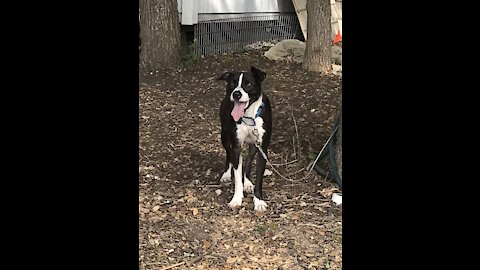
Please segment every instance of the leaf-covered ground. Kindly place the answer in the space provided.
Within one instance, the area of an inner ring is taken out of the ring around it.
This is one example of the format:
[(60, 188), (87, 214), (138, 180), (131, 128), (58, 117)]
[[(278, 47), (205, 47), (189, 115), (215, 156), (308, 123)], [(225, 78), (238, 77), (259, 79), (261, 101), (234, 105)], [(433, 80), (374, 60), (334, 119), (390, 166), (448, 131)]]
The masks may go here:
[[(205, 57), (201, 59), (191, 68), (179, 70), (161, 71), (140, 71), (140, 158), (139, 178), (140, 192), (139, 205), (140, 211), (139, 224), (140, 228), (139, 265), (141, 269), (342, 269), (342, 209), (331, 201), (331, 192), (338, 192), (337, 186), (330, 180), (325, 179), (313, 171), (305, 178), (311, 164), (329, 136), (335, 121), (341, 110), (341, 78), (333, 75), (323, 75), (304, 71), (299, 64), (271, 61), (263, 57), (263, 51), (259, 50)], [(225, 83), (214, 79), (225, 71), (248, 69), (252, 65), (266, 72), (267, 77), (263, 84), (264, 91), (271, 99), (273, 114), (273, 131), (269, 157), (281, 173), (295, 181), (284, 180), (274, 173), (264, 178), (264, 198), (269, 206), (264, 215), (255, 215), (252, 194), (246, 194), (241, 208), (231, 210), (227, 205), (233, 194), (233, 183), (219, 183), (226, 157), (220, 141), (219, 106), (225, 92)]]

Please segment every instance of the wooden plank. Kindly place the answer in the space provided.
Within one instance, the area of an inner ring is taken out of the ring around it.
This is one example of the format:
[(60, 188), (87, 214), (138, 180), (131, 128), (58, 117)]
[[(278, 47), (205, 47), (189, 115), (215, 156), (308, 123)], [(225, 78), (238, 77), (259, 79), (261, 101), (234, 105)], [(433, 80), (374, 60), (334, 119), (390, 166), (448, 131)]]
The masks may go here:
[(341, 0), (337, 0), (336, 3), (335, 8), (337, 16), (338, 21), (338, 25), (340, 33), (340, 35), (344, 36), (343, 35), (342, 30), (342, 2)]
[(297, 15), (305, 40), (307, 40), (307, 15), (306, 4), (306, 0), (293, 0), (294, 7), (297, 14)]
[(331, 34), (332, 40), (336, 36), (339, 31), (338, 17), (336, 9), (335, 0), (331, 0), (330, 2), (331, 6), (331, 25), (332, 29)]
[(195, 0), (198, 4), (198, 13), (203, 14), (214, 14), (237, 13), (245, 13), (268, 12), (294, 12), (293, 7), (291, 4), (290, 0)]
[(193, 0), (182, 0), (182, 4), (181, 23), (183, 25), (193, 25)]

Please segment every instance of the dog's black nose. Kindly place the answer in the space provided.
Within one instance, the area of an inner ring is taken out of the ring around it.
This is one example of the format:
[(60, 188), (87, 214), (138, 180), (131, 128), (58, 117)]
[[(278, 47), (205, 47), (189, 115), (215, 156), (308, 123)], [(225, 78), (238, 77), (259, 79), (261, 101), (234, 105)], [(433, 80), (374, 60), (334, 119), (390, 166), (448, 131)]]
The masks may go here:
[(232, 95), (235, 100), (239, 100), (240, 99), (242, 95), (240, 91), (234, 91)]

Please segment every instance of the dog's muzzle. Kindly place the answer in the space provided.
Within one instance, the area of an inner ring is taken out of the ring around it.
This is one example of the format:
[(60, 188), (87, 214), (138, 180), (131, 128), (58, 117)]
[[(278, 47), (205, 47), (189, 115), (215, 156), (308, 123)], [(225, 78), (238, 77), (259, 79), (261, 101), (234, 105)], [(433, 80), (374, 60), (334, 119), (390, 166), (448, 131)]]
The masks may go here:
[(233, 92), (232, 95), (233, 99), (236, 101), (240, 100), (241, 96), (242, 98), (242, 93), (239, 91), (237, 90)]

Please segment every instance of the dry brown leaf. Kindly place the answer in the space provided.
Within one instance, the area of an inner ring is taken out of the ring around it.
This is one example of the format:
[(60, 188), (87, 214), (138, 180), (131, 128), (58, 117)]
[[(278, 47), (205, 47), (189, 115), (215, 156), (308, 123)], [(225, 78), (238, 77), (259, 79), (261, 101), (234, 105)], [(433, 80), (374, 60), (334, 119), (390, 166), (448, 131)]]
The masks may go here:
[(191, 208), (193, 216), (194, 216), (198, 215), (198, 211), (199, 212), (197, 208)]
[(209, 241), (205, 240), (204, 240), (203, 244), (203, 248), (206, 249), (208, 249), (211, 245), (211, 243)]
[(255, 215), (256, 217), (260, 217), (264, 216), (266, 211), (255, 211)]
[(228, 259), (227, 257), (226, 263), (228, 264), (232, 264), (236, 262), (238, 258), (236, 257), (229, 257)]

